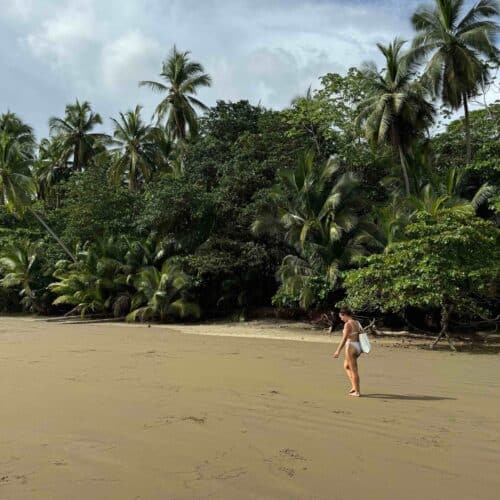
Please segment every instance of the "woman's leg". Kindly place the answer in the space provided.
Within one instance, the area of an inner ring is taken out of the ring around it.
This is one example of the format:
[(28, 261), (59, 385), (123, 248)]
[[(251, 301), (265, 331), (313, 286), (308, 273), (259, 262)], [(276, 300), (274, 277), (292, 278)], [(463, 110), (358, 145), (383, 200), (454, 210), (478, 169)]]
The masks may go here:
[(344, 361), (344, 370), (345, 370), (352, 387), (351, 392), (354, 390), (354, 385), (352, 377), (352, 373), (350, 367), (349, 362), (347, 358), (347, 354), (346, 352), (346, 357)]
[(354, 396), (360, 396), (360, 382), (358, 368), (357, 359), (359, 355), (354, 347), (349, 347), (347, 354), (348, 356), (348, 361), (352, 379), (352, 383), (354, 391), (352, 394)]

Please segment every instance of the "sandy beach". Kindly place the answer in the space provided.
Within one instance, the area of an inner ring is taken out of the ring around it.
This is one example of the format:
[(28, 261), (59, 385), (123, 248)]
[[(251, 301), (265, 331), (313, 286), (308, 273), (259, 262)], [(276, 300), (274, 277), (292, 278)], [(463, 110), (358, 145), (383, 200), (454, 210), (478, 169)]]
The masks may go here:
[(323, 499), (422, 499), (487, 500), (496, 498), (500, 489), (500, 383), (499, 379), (500, 357), (496, 354), (470, 354), (397, 347), (394, 341), (375, 341), (374, 351), (360, 360), (363, 398), (347, 398), (348, 385), (340, 361), (331, 357), (337, 338), (300, 329), (223, 325), (173, 327), (106, 324), (58, 324), (27, 318), (0, 318), (0, 500), (40, 500)]

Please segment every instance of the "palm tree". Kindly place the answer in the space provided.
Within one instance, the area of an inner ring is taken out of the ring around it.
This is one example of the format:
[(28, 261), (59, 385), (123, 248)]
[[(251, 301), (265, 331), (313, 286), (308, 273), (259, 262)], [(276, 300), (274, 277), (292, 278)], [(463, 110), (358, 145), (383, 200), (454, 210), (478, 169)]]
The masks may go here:
[(448, 208), (457, 209), (459, 210), (465, 208), (477, 212), (478, 208), (490, 198), (495, 192), (494, 188), (486, 183), (481, 186), (472, 195), (471, 199), (466, 198), (463, 194), (466, 189), (465, 182), (466, 174), (462, 168), (454, 167), (447, 171), (446, 177), (435, 175), (431, 178), (430, 182), (423, 186), (417, 195), (410, 197), (409, 201), (412, 206), (418, 210), (426, 212), (435, 217), (439, 211)]
[(468, 103), (469, 99), (477, 94), (484, 81), (488, 80), (488, 69), (482, 58), (491, 58), (499, 53), (495, 45), (495, 38), (500, 25), (491, 19), (499, 15), (500, 11), (498, 2), (494, 0), (480, 0), (467, 12), (462, 16), (464, 0), (435, 0), (434, 6), (425, 6), (418, 8), (411, 19), (417, 34), (414, 40), (412, 57), (418, 62), (426, 57), (428, 61), (424, 71), (425, 78), (436, 96), (440, 96), (443, 102), (453, 109), (464, 108), (467, 158), (467, 163), (472, 159)]
[(32, 127), (24, 123), (15, 113), (9, 112), (0, 115), (0, 133), (4, 133), (14, 139), (22, 148), (25, 155), (31, 158), (33, 157), (36, 143)]
[(190, 52), (179, 52), (175, 46), (162, 66), (161, 76), (165, 83), (150, 81), (141, 81), (139, 86), (147, 86), (155, 92), (166, 94), (157, 107), (155, 113), (159, 121), (167, 117), (167, 127), (173, 139), (184, 140), (189, 136), (193, 137), (197, 135), (198, 129), (197, 116), (194, 108), (196, 107), (202, 110), (208, 109), (201, 101), (194, 97), (200, 87), (210, 87), (212, 82), (211, 77), (204, 73), (204, 68), (200, 63), (191, 61), (189, 57)]
[(5, 133), (1, 132), (0, 135), (0, 203), (6, 206), (7, 210), (13, 213), (23, 214), (27, 210), (31, 213), (58, 243), (65, 252), (74, 260), (76, 259), (66, 246), (35, 210), (31, 206), (32, 199), (36, 194), (37, 188), (30, 171), (29, 167), (31, 159), (26, 155), (23, 146), (13, 138)]
[[(38, 198), (47, 202), (53, 198), (54, 188), (57, 183), (67, 178), (69, 173), (65, 159), (65, 147), (63, 142), (60, 137), (56, 136), (49, 139), (45, 138), (40, 141), (37, 157), (33, 165), (33, 175), (37, 182), (38, 190)], [(59, 206), (59, 200), (56, 194), (55, 206)]]
[(102, 124), (101, 116), (97, 113), (93, 112), (89, 103), (85, 101), (81, 103), (77, 100), (75, 104), (66, 105), (64, 118), (53, 117), (49, 119), (49, 126), (51, 134), (59, 136), (63, 142), (65, 153), (65, 161), (67, 162), (72, 158), (72, 167), (74, 171), (81, 171), (92, 158), (95, 154), (100, 142), (105, 142), (110, 138), (105, 134), (92, 132), (96, 124)]
[(127, 269), (125, 263), (125, 257), (127, 249), (122, 240), (111, 237), (101, 239), (92, 244), (87, 243), (81, 246), (77, 253), (79, 261), (72, 263), (62, 261), (58, 263), (58, 267), (54, 273), (55, 281), (49, 285), (49, 289), (58, 295), (53, 304), (65, 304), (74, 305), (72, 312), (79, 312), (82, 317), (90, 313), (107, 314), (112, 313), (116, 316), (121, 316), (123, 311), (128, 312), (132, 291), (131, 287), (127, 285)]
[(384, 56), (386, 64), (385, 69), (380, 73), (374, 65), (368, 65), (363, 72), (371, 88), (369, 95), (358, 107), (359, 113), (357, 120), (357, 124), (363, 123), (367, 139), (373, 144), (377, 146), (388, 144), (392, 147), (394, 156), (399, 158), (402, 170), (406, 192), (410, 195), (410, 187), (406, 157), (412, 144), (433, 122), (434, 107), (426, 99), (421, 85), (415, 80), (412, 66), (402, 51), (405, 42), (397, 38), (392, 43), (386, 46), (377, 43), (377, 46)]
[(357, 194), (358, 182), (352, 173), (341, 174), (339, 167), (332, 159), (321, 167), (315, 165), (313, 152), (309, 151), (302, 156), (294, 170), (283, 170), (279, 172), (279, 180), (271, 193), (271, 203), (261, 209), (252, 227), (255, 234), (283, 234), (286, 242), (295, 248), (296, 254), (288, 255), (283, 261), (279, 271), (280, 280), (285, 288), (301, 296), (301, 303), (305, 308), (314, 298), (308, 285), (309, 279), (314, 276), (325, 276), (327, 281), (333, 288), (336, 284), (339, 271), (349, 265), (357, 255), (364, 254), (365, 244), (369, 239), (365, 229), (365, 221), (358, 215), (363, 207), (363, 201)]
[(22, 145), (13, 137), (4, 132), (0, 132), (0, 201), (10, 212), (14, 212), (18, 208), (27, 206), (36, 192), (36, 187), (31, 176), (29, 166), (30, 162), (23, 149)]
[(138, 318), (142, 321), (157, 318), (162, 322), (172, 317), (179, 317), (183, 318), (189, 316), (200, 317), (200, 310), (198, 304), (185, 299), (182, 294), (188, 283), (188, 276), (182, 272), (178, 265), (167, 259), (160, 270), (153, 266), (143, 268), (134, 279), (134, 285), (137, 291), (132, 301), (132, 312), (127, 316), (127, 320), (134, 321)]
[(372, 213), (376, 230), (373, 233), (373, 240), (374, 246), (388, 251), (389, 247), (394, 243), (404, 238), (403, 234), (403, 230), (408, 222), (409, 218), (408, 209), (402, 204), (398, 196), (394, 196), (389, 204), (375, 208)]
[(155, 167), (158, 156), (154, 132), (155, 129), (141, 120), (141, 106), (136, 106), (135, 110), (125, 113), (120, 113), (120, 121), (112, 119), (114, 124), (113, 143), (116, 146), (111, 150), (114, 155), (114, 160), (110, 173), (115, 182), (119, 182), (126, 175), (128, 178), (128, 184), (131, 191), (137, 190), (140, 179), (145, 180), (150, 179)]
[[(162, 126), (152, 127), (153, 141), (155, 145), (155, 163), (157, 171), (166, 172), (172, 172), (175, 174), (178, 170), (178, 163), (182, 164), (182, 159), (180, 153), (180, 148), (178, 147), (174, 149), (174, 144), (168, 130)], [(174, 150), (177, 154), (173, 155)]]
[(0, 285), (7, 288), (12, 287), (20, 287), (21, 303), (26, 310), (37, 310), (36, 298), (37, 290), (33, 289), (36, 287), (36, 277), (34, 271), (38, 261), (39, 254), (38, 245), (28, 241), (19, 241), (14, 245), (4, 249), (0, 255), (0, 268), (4, 277), (0, 281)]

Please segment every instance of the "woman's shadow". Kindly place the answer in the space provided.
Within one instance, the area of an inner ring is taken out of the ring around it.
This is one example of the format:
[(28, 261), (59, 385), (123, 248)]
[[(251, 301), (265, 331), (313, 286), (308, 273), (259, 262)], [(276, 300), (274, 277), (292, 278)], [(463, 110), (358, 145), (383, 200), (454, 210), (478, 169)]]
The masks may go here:
[(391, 399), (398, 400), (424, 401), (430, 401), (453, 400), (457, 398), (436, 396), (418, 395), (408, 395), (392, 394), (374, 393), (371, 394), (363, 394), (362, 397), (364, 398), (368, 398), (383, 399), (387, 400)]

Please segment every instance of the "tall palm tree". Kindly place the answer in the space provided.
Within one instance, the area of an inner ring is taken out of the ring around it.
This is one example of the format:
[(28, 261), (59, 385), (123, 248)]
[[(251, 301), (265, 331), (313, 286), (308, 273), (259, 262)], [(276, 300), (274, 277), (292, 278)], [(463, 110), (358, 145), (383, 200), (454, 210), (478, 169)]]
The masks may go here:
[(472, 157), (469, 119), (468, 100), (478, 94), (481, 86), (488, 76), (487, 66), (483, 59), (488, 59), (498, 54), (498, 50), (495, 45), (495, 39), (499, 29), (498, 23), (492, 20), (500, 14), (499, 3), (495, 0), (480, 0), (462, 16), (465, 0), (435, 0), (434, 6), (424, 6), (417, 9), (412, 18), (412, 22), (417, 34), (413, 43), (413, 58), (417, 61), (427, 59), (424, 75), (435, 95), (441, 97), (442, 101), (453, 109), (464, 108), (466, 140), (467, 161), (470, 162)]
[[(38, 149), (38, 154), (33, 166), (33, 177), (36, 179), (38, 188), (38, 198), (47, 202), (53, 198), (54, 188), (58, 182), (68, 177), (69, 173), (65, 159), (65, 146), (63, 141), (59, 136), (41, 139)], [(59, 206), (59, 201), (56, 197), (55, 206)]]
[(410, 195), (410, 187), (406, 157), (413, 142), (433, 123), (434, 107), (426, 99), (422, 88), (419, 82), (414, 80), (413, 68), (408, 59), (402, 52), (404, 41), (397, 38), (389, 45), (377, 44), (379, 49), (385, 57), (385, 69), (380, 73), (373, 64), (366, 66), (364, 73), (371, 90), (368, 97), (359, 104), (358, 111), (357, 124), (363, 124), (367, 138), (371, 143), (377, 146), (388, 144), (392, 147), (395, 158), (399, 156), (405, 185), (406, 193)]
[(13, 212), (20, 207), (26, 207), (30, 202), (36, 191), (36, 187), (31, 176), (29, 167), (30, 161), (25, 153), (22, 145), (13, 137), (4, 132), (0, 132), (0, 203), (6, 206), (7, 210)]
[(5, 133), (11, 137), (22, 147), (24, 154), (31, 158), (33, 157), (36, 144), (34, 133), (32, 127), (24, 123), (15, 113), (9, 112), (0, 115), (0, 133)]
[(139, 85), (148, 87), (155, 92), (166, 94), (157, 107), (155, 113), (159, 121), (167, 117), (167, 127), (174, 139), (185, 140), (188, 136), (193, 137), (197, 135), (198, 126), (195, 107), (205, 111), (208, 107), (195, 97), (200, 87), (210, 87), (212, 82), (211, 77), (205, 73), (202, 64), (189, 60), (190, 52), (179, 52), (175, 45), (166, 61), (164, 61), (160, 75), (165, 83), (150, 81), (141, 81)]
[(36, 184), (33, 179), (29, 168), (31, 160), (27, 155), (22, 145), (18, 143), (15, 139), (5, 133), (0, 132), (0, 203), (6, 206), (7, 210), (13, 213), (22, 214), (28, 211), (34, 216), (57, 242), (66, 253), (74, 260), (76, 259), (66, 246), (31, 205), (31, 201), (36, 194), (37, 189)]
[(120, 113), (120, 121), (113, 119), (114, 127), (113, 140), (114, 148), (111, 150), (114, 155), (113, 165), (110, 172), (112, 177), (116, 182), (120, 182), (124, 176), (128, 176), (128, 184), (131, 191), (137, 190), (140, 179), (148, 181), (156, 167), (157, 153), (156, 137), (154, 133), (155, 128), (143, 122), (141, 116), (141, 106), (136, 106), (135, 110), (125, 113)]
[(85, 101), (81, 103), (77, 100), (75, 104), (66, 105), (64, 118), (50, 117), (49, 122), (50, 133), (59, 136), (63, 142), (65, 151), (65, 160), (68, 162), (72, 157), (72, 167), (74, 171), (81, 171), (92, 158), (95, 154), (100, 142), (105, 142), (110, 138), (105, 134), (92, 132), (95, 126), (102, 123), (102, 119), (99, 114), (93, 112), (89, 103)]

